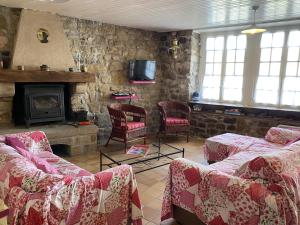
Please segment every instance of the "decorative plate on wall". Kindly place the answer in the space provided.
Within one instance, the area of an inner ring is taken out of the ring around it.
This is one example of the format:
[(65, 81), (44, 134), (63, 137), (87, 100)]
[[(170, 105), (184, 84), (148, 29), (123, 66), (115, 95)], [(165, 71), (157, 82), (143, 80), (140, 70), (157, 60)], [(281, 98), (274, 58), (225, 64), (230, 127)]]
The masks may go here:
[(44, 29), (45, 28), (40, 28), (37, 32), (37, 36), (38, 40), (42, 43), (47, 43), (49, 42), (48, 37), (49, 37), (49, 33), (48, 30)]

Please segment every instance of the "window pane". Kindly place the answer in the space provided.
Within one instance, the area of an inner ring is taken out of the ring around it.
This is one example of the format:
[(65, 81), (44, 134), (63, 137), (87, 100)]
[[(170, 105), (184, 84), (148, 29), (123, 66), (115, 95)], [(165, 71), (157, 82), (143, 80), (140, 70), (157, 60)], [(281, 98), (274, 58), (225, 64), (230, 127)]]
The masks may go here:
[(224, 87), (226, 88), (230, 88), (239, 89), (243, 86), (242, 85), (243, 80), (241, 76), (226, 76), (224, 80)]
[(269, 75), (272, 76), (279, 76), (280, 72), (280, 63), (271, 63), (270, 66), (270, 70)]
[(282, 49), (283, 48), (273, 48), (272, 51), (271, 61), (281, 61)]
[(213, 64), (211, 63), (207, 63), (206, 65), (205, 74), (208, 75), (212, 75), (213, 73)]
[(242, 99), (242, 90), (240, 89), (224, 89), (223, 95), (223, 99), (229, 101), (241, 101)]
[(222, 53), (224, 52), (220, 51), (215, 51), (214, 58), (214, 62), (222, 62), (222, 56), (223, 54)]
[(294, 92), (290, 92), (284, 91), (282, 95), (281, 104), (284, 105), (293, 105), (294, 103), (294, 97), (295, 93)]
[(219, 88), (203, 88), (203, 90), (202, 95), (204, 99), (217, 100), (219, 99)]
[(244, 62), (245, 54), (245, 50), (237, 50), (236, 53), (236, 62)]
[(207, 51), (206, 58), (206, 62), (213, 62), (214, 60), (214, 51)]
[(299, 47), (289, 47), (288, 50), (288, 56), (287, 60), (290, 61), (298, 61), (299, 59)]
[(233, 50), (228, 50), (227, 53), (227, 62), (234, 62), (235, 60), (235, 52), (237, 51)]
[(237, 39), (237, 49), (246, 49), (247, 42), (247, 38), (246, 35), (239, 35)]
[(244, 65), (243, 63), (236, 63), (235, 66), (235, 75), (243, 75)]
[(292, 31), (289, 33), (288, 46), (300, 46), (300, 31)]
[(215, 40), (215, 49), (218, 50), (223, 50), (224, 42), (224, 37), (220, 36), (222, 37), (217, 37)]
[(272, 45), (272, 34), (270, 33), (264, 33), (262, 34), (261, 43), (261, 48), (271, 47)]
[(277, 103), (278, 95), (277, 97), (277, 92), (268, 91), (262, 90), (257, 90), (255, 100), (255, 102), (260, 103), (271, 104), (275, 104)]
[(214, 66), (214, 75), (221, 75), (222, 64), (219, 63), (215, 63)]
[(286, 66), (286, 76), (296, 76), (297, 72), (297, 67), (298, 63), (296, 62), (288, 62)]
[(264, 48), (266, 49), (262, 49), (261, 52), (261, 56), (260, 61), (265, 61), (269, 62), (270, 61), (271, 53), (271, 48)]
[(284, 32), (277, 32), (273, 34), (272, 47), (282, 47), (284, 43)]
[(267, 63), (260, 63), (260, 66), (259, 75), (268, 75), (269, 73), (269, 65), (271, 64)]
[(227, 63), (226, 66), (226, 75), (234, 75), (234, 63)]
[(227, 49), (236, 49), (236, 36), (228, 36), (227, 41)]
[(207, 38), (206, 45), (206, 50), (214, 50), (214, 48), (215, 38)]

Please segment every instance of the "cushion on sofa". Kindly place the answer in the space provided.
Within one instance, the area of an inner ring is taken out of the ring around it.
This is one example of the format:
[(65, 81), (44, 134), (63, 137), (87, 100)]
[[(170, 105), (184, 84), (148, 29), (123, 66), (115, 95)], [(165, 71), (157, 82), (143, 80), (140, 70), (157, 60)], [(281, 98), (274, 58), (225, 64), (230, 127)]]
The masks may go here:
[(58, 170), (52, 166), (45, 160), (39, 157), (24, 149), (17, 146), (13, 148), (15, 148), (17, 152), (29, 160), (39, 169), (46, 173), (53, 174), (59, 174)]
[(273, 127), (269, 129), (265, 137), (265, 138), (267, 141), (279, 144), (283, 144), (284, 145), (292, 143), (300, 139), (300, 131), (276, 127)]
[[(17, 143), (18, 146), (23, 148), (35, 154), (42, 151), (47, 151), (52, 152), (52, 150), (44, 132), (40, 131), (31, 131), (33, 132), (29, 132), (14, 134), (5, 135), (5, 140), (6, 144), (10, 145), (11, 144), (7, 143), (7, 138), (15, 138), (13, 142), (15, 144)], [(16, 140), (17, 138), (18, 140), (18, 141)]]
[(187, 119), (174, 117), (167, 117), (166, 120), (166, 124), (169, 125), (188, 125), (189, 123), (189, 121)]

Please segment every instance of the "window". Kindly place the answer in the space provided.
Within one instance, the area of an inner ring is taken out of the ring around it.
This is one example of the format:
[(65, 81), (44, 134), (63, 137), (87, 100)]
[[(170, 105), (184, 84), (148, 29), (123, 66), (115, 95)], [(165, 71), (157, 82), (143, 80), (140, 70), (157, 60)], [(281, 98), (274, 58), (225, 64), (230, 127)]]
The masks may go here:
[(257, 103), (273, 104), (273, 105), (277, 104), (278, 100), (279, 85), (280, 77), (280, 72), (282, 52), (282, 48), (284, 43), (284, 32), (277, 32), (273, 33), (263, 33), (261, 39), (261, 52), (260, 57), (259, 74), (256, 86), (255, 101)]
[(203, 98), (208, 99), (218, 100), (219, 98), (220, 89), (221, 77), (222, 63), (223, 53), (224, 43), (224, 39), (223, 35), (218, 37), (212, 38), (207, 38), (206, 47), (207, 51), (206, 52), (206, 56), (205, 75), (203, 83)]
[[(242, 97), (243, 72), (244, 68), (244, 61), (246, 45), (247, 41), (245, 35), (239, 35), (237, 36), (231, 35), (226, 37), (226, 49), (224, 43), (225, 36), (208, 37), (206, 43), (206, 52), (205, 73), (202, 88), (202, 98), (210, 100), (217, 100), (221, 99), (225, 101), (241, 101)], [(225, 62), (222, 61), (225, 56)]]
[(242, 35), (236, 36), (230, 35), (227, 39), (227, 45), (226, 66), (226, 70), (224, 78), (223, 91), (223, 100), (228, 101), (241, 101), (242, 99), (243, 73), (244, 75), (244, 62), (246, 45), (247, 41), (246, 39), (246, 35)]
[(289, 34), (287, 46), (287, 50), (288, 52), (287, 57), (287, 61), (285, 73), (285, 76), (283, 84), (282, 93), (281, 104), (284, 105), (296, 106), (300, 106), (300, 70), (299, 63), (300, 59), (299, 59), (300, 37), (300, 31), (291, 31)]
[(201, 60), (202, 67), (201, 85), (201, 95), (203, 100), (222, 102), (240, 103), (246, 106), (271, 106), (279, 108), (300, 108), (300, 29), (292, 26), (283, 28), (271, 28), (266, 32), (261, 34), (250, 36), (232, 33), (210, 34), (201, 39), (205, 41), (205, 47), (201, 51), (204, 56)]

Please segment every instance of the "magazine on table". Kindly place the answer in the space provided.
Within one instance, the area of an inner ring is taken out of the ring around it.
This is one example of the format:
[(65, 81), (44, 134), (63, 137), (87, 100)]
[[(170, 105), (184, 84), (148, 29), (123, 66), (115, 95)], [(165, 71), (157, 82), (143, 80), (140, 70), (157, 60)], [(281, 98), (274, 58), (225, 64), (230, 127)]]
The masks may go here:
[(145, 157), (149, 152), (149, 145), (134, 145), (130, 147), (131, 148), (127, 150), (126, 154), (132, 155), (136, 155)]

